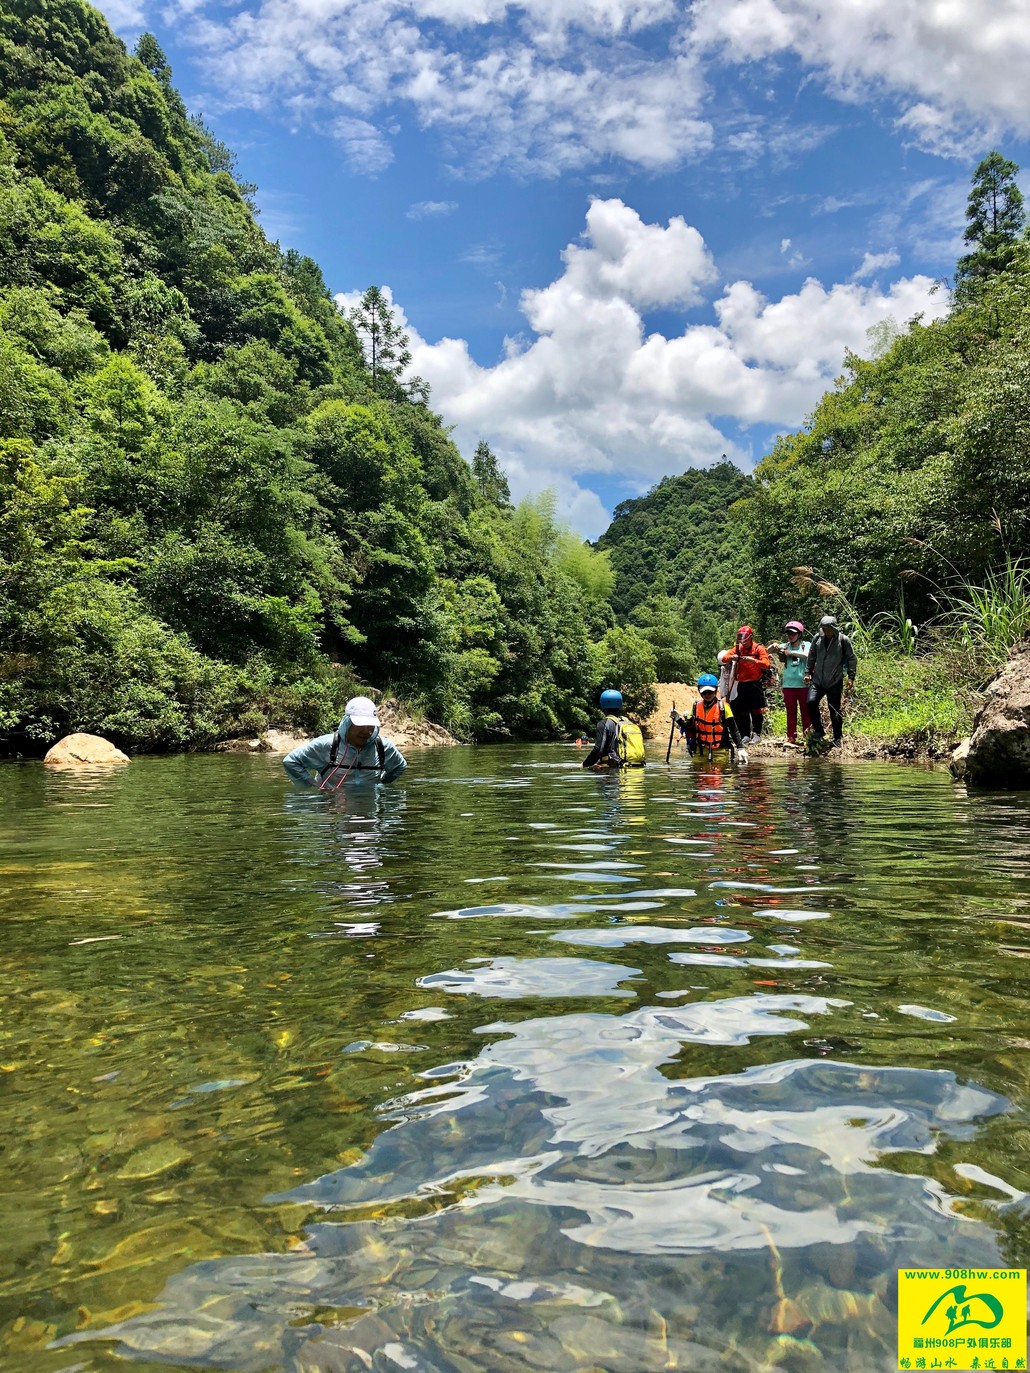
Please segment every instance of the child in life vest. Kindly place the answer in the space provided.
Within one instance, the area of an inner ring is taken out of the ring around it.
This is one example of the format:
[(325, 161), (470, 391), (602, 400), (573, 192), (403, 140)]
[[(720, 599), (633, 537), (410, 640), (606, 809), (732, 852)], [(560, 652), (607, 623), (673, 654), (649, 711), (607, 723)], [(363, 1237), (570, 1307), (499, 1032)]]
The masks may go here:
[[(705, 673), (698, 678), (698, 686), (701, 699), (695, 702), (691, 712), (685, 717), (687, 724), (687, 746), (692, 756), (699, 751), (704, 754), (713, 754), (720, 750), (735, 749), (738, 762), (747, 763), (749, 759), (729, 703), (718, 698), (718, 680), (713, 674)], [(676, 714), (677, 720), (684, 718)]]

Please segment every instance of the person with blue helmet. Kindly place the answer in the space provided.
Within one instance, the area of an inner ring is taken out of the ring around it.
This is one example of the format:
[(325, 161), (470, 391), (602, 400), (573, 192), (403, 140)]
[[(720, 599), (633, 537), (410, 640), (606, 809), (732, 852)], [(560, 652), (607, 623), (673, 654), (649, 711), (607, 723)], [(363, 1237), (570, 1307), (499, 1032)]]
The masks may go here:
[(735, 749), (737, 760), (745, 764), (749, 761), (729, 702), (720, 700), (718, 695), (719, 679), (713, 673), (701, 673), (697, 683), (700, 697), (686, 718), (673, 711), (673, 718), (681, 723), (685, 718), (687, 746), (692, 756), (699, 751), (710, 756), (720, 750)]
[(599, 701), (604, 717), (598, 728), (593, 749), (581, 765), (585, 768), (606, 769), (628, 767), (642, 767), (645, 763), (645, 751), (642, 733), (638, 725), (623, 714), (623, 696), (618, 690), (607, 689), (601, 692)]

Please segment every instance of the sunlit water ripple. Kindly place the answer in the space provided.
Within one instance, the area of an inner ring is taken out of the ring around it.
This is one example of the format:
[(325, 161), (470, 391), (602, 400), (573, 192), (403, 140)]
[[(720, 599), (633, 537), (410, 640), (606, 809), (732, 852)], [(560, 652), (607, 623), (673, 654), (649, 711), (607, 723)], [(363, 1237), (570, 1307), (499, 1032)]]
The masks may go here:
[(336, 1373), (382, 1370), (878, 1370), (894, 1366), (895, 1273), (899, 1266), (1025, 1264), (1030, 1256), (1028, 799), (966, 795), (941, 774), (884, 766), (760, 762), (734, 775), (676, 760), (617, 778), (583, 773), (571, 748), (447, 750), (415, 756), (404, 788), (343, 798), (286, 792), (273, 759), (226, 757), (138, 761), (117, 776), (56, 776), (30, 765), (4, 768), (3, 1134), (10, 1219), (0, 1279), (4, 1358), (27, 1373), (173, 1368)]

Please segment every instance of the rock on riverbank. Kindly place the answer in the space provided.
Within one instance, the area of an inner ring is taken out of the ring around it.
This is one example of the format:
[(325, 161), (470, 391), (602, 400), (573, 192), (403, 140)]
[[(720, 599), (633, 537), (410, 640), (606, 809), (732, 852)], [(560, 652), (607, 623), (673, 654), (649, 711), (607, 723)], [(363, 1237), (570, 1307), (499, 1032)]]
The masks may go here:
[(1030, 647), (1014, 654), (986, 691), (984, 702), (974, 719), (971, 736), (962, 742), (952, 755), (951, 768), (955, 775), (971, 784), (1012, 788), (1030, 788)]
[(43, 760), (46, 765), (65, 767), (86, 767), (129, 763), (129, 757), (109, 741), (101, 736), (83, 732), (76, 732), (61, 739), (48, 751)]

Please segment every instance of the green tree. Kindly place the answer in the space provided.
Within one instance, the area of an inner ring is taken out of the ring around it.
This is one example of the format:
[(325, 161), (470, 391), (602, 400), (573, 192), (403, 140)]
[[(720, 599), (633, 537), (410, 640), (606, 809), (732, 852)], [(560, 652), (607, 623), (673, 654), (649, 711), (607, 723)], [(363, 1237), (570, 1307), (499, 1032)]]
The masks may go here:
[(654, 687), (657, 675), (656, 657), (653, 647), (641, 631), (632, 626), (613, 626), (607, 630), (594, 649), (595, 679), (599, 688), (611, 687), (622, 692), (626, 710), (641, 716), (650, 715), (658, 705)]
[(657, 594), (647, 601), (635, 607), (630, 617), (633, 624), (639, 628), (654, 652), (657, 680), (661, 682), (689, 682), (698, 672), (698, 659), (685, 626), (681, 607), (668, 596)]
[(351, 311), (350, 319), (363, 344), (371, 376), (372, 390), (388, 393), (412, 359), (408, 347), (409, 337), (396, 322), (391, 304), (380, 288), (374, 285), (367, 288), (358, 306)]
[(958, 261), (956, 274), (962, 296), (984, 279), (1002, 271), (1012, 263), (1025, 220), (1023, 196), (1016, 182), (1019, 166), (994, 150), (981, 161), (975, 170), (966, 210), (966, 227), (962, 238), (972, 249)]
[(472, 471), (480, 490), (488, 502), (501, 507), (511, 506), (511, 495), (508, 481), (488, 443), (481, 439), (475, 450), (472, 461)]

